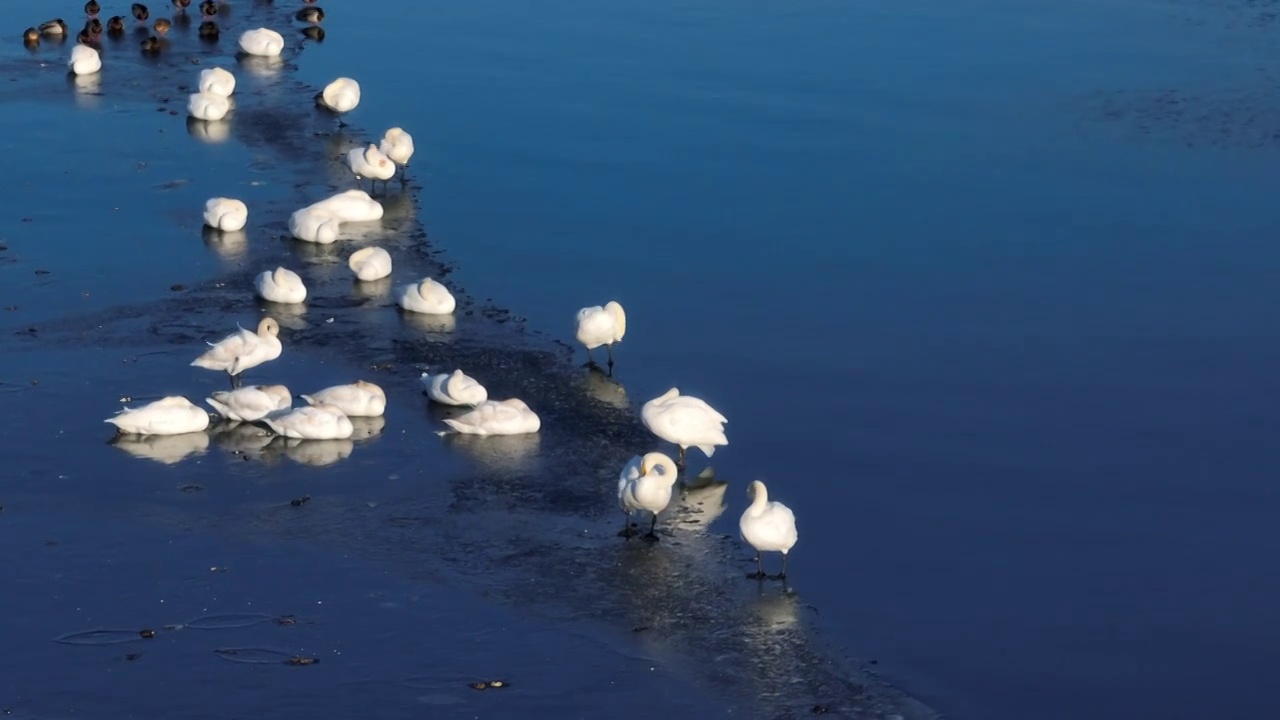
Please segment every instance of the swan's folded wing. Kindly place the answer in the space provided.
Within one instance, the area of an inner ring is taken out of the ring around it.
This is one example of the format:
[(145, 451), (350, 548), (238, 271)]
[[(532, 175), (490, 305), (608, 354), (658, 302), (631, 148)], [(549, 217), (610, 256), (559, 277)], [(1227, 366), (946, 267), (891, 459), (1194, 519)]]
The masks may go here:
[(698, 409), (706, 413), (711, 417), (715, 418), (719, 423), (727, 424), (727, 418), (710, 406), (710, 405), (700, 398), (688, 396), (681, 396), (674, 401), (674, 403)]

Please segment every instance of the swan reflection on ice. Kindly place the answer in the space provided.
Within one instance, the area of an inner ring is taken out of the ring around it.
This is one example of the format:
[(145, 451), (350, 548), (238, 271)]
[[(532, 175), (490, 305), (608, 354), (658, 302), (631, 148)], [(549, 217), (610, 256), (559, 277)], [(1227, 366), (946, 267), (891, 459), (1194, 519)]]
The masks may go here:
[(352, 440), (358, 442), (372, 439), (381, 434), (386, 424), (385, 416), (380, 415), (372, 417), (363, 417), (353, 416), (349, 417), (353, 427)]
[(285, 64), (284, 60), (280, 55), (270, 56), (239, 54), (237, 60), (240, 67), (250, 74), (260, 78), (273, 78), (279, 75)]
[(225, 120), (202, 120), (188, 116), (186, 124), (187, 133), (193, 138), (207, 144), (219, 144), (225, 142), (229, 139), (232, 122)]
[(408, 326), (421, 332), (428, 333), (452, 333), (456, 328), (456, 320), (454, 314), (434, 314), (405, 311), (401, 311), (400, 315)]
[(461, 450), (490, 472), (513, 475), (529, 474), (535, 470), (540, 447), (540, 433), (529, 433), (517, 435), (494, 435), (486, 436), (457, 433), (448, 433), (442, 437), (447, 445)]
[(286, 457), (300, 464), (315, 467), (332, 465), (348, 458), (354, 450), (354, 442), (350, 439), (337, 439), (319, 440), (290, 438), (281, 436), (272, 444), (272, 449), (279, 448)]
[(208, 433), (200, 431), (174, 435), (117, 435), (110, 441), (112, 445), (136, 457), (145, 458), (167, 465), (175, 464), (193, 455), (203, 455), (211, 442)]
[(620, 409), (627, 409), (631, 406), (624, 386), (615, 379), (610, 377), (598, 366), (593, 365), (589, 369), (585, 380), (587, 392), (595, 399), (602, 403)]
[(69, 82), (74, 89), (76, 105), (84, 109), (95, 109), (101, 104), (102, 97), (101, 90), (101, 74), (95, 73), (87, 75), (69, 75)]
[(266, 450), (276, 437), (261, 426), (249, 423), (233, 422), (225, 422), (214, 428), (213, 442), (221, 450), (236, 455), (240, 455), (249, 460), (268, 461), (274, 460), (274, 456)]
[(221, 231), (206, 225), (202, 230), (202, 239), (206, 247), (218, 255), (221, 260), (228, 261), (238, 260), (244, 256), (248, 250), (247, 235), (243, 230), (235, 231)]
[(708, 466), (696, 477), (683, 483), (675, 516), (673, 526), (692, 531), (705, 531), (719, 517), (723, 514), (727, 506), (726, 493), (729, 483), (725, 481), (716, 480), (713, 467)]

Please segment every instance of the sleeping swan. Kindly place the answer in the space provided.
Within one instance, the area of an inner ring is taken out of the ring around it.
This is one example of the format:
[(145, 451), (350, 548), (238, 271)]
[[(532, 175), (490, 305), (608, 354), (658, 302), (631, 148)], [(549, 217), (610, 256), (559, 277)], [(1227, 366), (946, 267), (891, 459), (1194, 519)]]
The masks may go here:
[(230, 96), (233, 92), (236, 84), (236, 79), (232, 73), (220, 67), (214, 67), (200, 71), (198, 85), (200, 93), (226, 97)]
[(270, 57), (280, 56), (284, 46), (284, 38), (279, 32), (266, 28), (258, 28), (243, 32), (239, 39), (239, 48), (248, 55)]
[(430, 278), (425, 278), (417, 283), (410, 284), (400, 287), (398, 295), (398, 302), (403, 309), (413, 312), (429, 314), (439, 314), (443, 315), (452, 313), (456, 307), (456, 299), (444, 285)]
[(92, 74), (98, 72), (102, 65), (99, 53), (93, 48), (86, 45), (78, 44), (72, 49), (68, 65), (72, 73), (78, 76)]
[(350, 438), (354, 432), (354, 427), (350, 419), (335, 406), (326, 404), (302, 406), (287, 413), (266, 416), (262, 421), (274, 432), (285, 437), (309, 440), (340, 440)]
[(181, 396), (168, 396), (143, 406), (135, 408), (125, 407), (114, 416), (104, 421), (115, 425), (120, 434), (154, 435), (174, 435), (203, 431), (208, 427), (210, 418), (208, 413)]
[(349, 417), (379, 417), (384, 414), (386, 406), (386, 395), (381, 387), (373, 383), (357, 379), (354, 383), (329, 387), (309, 395), (299, 396), (312, 406), (323, 405), (332, 405)]
[(375, 246), (370, 246), (356, 251), (349, 257), (348, 266), (359, 280), (367, 282), (375, 281), (390, 276), (392, 269), (392, 257), (385, 249)]
[(215, 197), (206, 201), (203, 217), (206, 225), (216, 229), (228, 232), (235, 232), (243, 229), (247, 222), (248, 209), (243, 201), (231, 198)]
[(455, 418), (448, 418), (443, 421), (458, 433), (486, 436), (495, 435), (515, 435), (538, 432), (540, 428), (540, 419), (523, 401), (513, 398), (501, 401), (486, 400), (467, 413)]
[(214, 392), (206, 401), (219, 415), (229, 420), (241, 422), (254, 422), (270, 414), (290, 409), (292, 405), (292, 396), (287, 387), (280, 385), (254, 385), (231, 391)]
[(488, 398), (487, 389), (473, 378), (456, 369), (453, 373), (444, 373), (433, 375), (424, 372), (420, 379), (429, 398), (438, 403), (454, 406), (475, 406), (485, 402)]
[(189, 96), (188, 105), (188, 114), (198, 120), (213, 121), (223, 120), (229, 112), (231, 107), (228, 97), (206, 92), (198, 92)]
[(307, 290), (300, 276), (296, 273), (284, 267), (278, 267), (273, 271), (265, 271), (257, 276), (254, 283), (257, 294), (262, 298), (270, 302), (285, 304), (295, 304), (304, 302), (307, 296)]

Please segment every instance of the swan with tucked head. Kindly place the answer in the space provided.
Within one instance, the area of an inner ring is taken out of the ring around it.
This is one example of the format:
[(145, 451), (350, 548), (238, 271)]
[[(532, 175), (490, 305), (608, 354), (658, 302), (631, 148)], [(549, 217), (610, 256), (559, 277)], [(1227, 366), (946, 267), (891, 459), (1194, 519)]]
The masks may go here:
[(239, 39), (239, 46), (244, 53), (255, 56), (272, 57), (280, 56), (284, 47), (284, 38), (279, 32), (266, 28), (258, 28), (243, 32)]
[(229, 376), (233, 389), (240, 388), (242, 372), (278, 358), (282, 352), (282, 344), (278, 336), (280, 328), (278, 322), (274, 318), (266, 317), (260, 321), (256, 333), (240, 327), (236, 332), (224, 338), (217, 343), (210, 343), (210, 349), (190, 363), (193, 366), (216, 371), (225, 371)]
[(307, 296), (307, 290), (301, 277), (296, 273), (281, 266), (272, 271), (264, 271), (255, 278), (254, 284), (257, 295), (266, 301), (284, 304), (296, 304), (304, 302)]
[(340, 233), (341, 220), (331, 215), (311, 208), (304, 208), (294, 212), (290, 217), (289, 224), (290, 233), (294, 238), (307, 242), (322, 244), (331, 244), (337, 241)]
[(233, 232), (243, 229), (247, 223), (248, 211), (247, 205), (242, 200), (220, 197), (215, 197), (206, 201), (203, 217), (204, 223), (208, 226), (222, 231)]
[(725, 417), (700, 398), (681, 395), (677, 388), (672, 388), (666, 393), (644, 404), (641, 413), (642, 423), (658, 437), (679, 446), (680, 451), (677, 463), (684, 467), (687, 447), (696, 447), (709, 457), (713, 455), (716, 446), (727, 445), (728, 441), (723, 427), (728, 421)]
[(78, 76), (92, 74), (100, 71), (102, 65), (99, 53), (93, 48), (83, 44), (78, 44), (73, 47), (68, 65), (72, 73)]
[(358, 82), (348, 77), (340, 77), (330, 83), (319, 93), (314, 97), (317, 106), (328, 110), (339, 115), (339, 127), (346, 127), (341, 118), (342, 115), (355, 109), (360, 102), (361, 92)]
[(327, 404), (336, 407), (349, 417), (380, 417), (384, 414), (386, 406), (386, 396), (384, 390), (376, 384), (358, 379), (355, 383), (329, 387), (309, 395), (300, 395), (301, 399), (314, 406)]
[(403, 170), (402, 179), (407, 173), (407, 168), (415, 150), (412, 136), (401, 128), (395, 127), (388, 130), (384, 135), (379, 146), (380, 151)]
[(381, 219), (384, 213), (384, 207), (366, 192), (357, 188), (337, 193), (325, 199), (312, 204), (308, 208), (331, 216), (343, 222), (369, 222)]
[(169, 396), (137, 408), (124, 408), (111, 418), (104, 421), (115, 425), (119, 434), (156, 435), (175, 435), (203, 431), (208, 427), (210, 419), (208, 413), (181, 396)]
[(187, 108), (189, 116), (206, 121), (216, 121), (224, 119), (231, 109), (230, 101), (227, 97), (205, 92), (190, 94)]
[(595, 306), (583, 308), (576, 314), (576, 340), (587, 348), (589, 366), (594, 366), (595, 362), (591, 355), (592, 350), (602, 345), (607, 347), (608, 355), (608, 367), (611, 372), (614, 365), (612, 347), (623, 339), (626, 331), (626, 315), (621, 305), (615, 301), (610, 301), (604, 306)]
[(214, 392), (205, 400), (218, 414), (229, 420), (240, 422), (254, 422), (260, 420), (270, 414), (288, 410), (292, 407), (293, 397), (285, 385), (254, 385), (230, 391)]
[(354, 433), (354, 426), (351, 420), (337, 407), (327, 404), (302, 406), (287, 413), (265, 416), (262, 420), (273, 432), (284, 437), (308, 440), (338, 440), (349, 439)]
[(501, 401), (487, 400), (477, 405), (473, 410), (456, 418), (448, 418), (443, 421), (457, 433), (485, 436), (502, 435), (517, 435), (538, 432), (540, 428), (540, 418), (522, 400), (512, 398)]
[(227, 97), (233, 94), (236, 84), (235, 76), (226, 69), (219, 67), (214, 67), (200, 71), (198, 82), (199, 92), (218, 96)]
[(652, 452), (642, 456), (634, 456), (621, 470), (618, 485), (618, 502), (625, 515), (624, 529), (618, 535), (629, 538), (637, 534), (630, 521), (633, 511), (646, 511), (652, 514), (650, 531), (643, 537), (654, 542), (658, 539), (655, 530), (658, 516), (671, 502), (674, 484), (677, 480), (679, 472), (675, 462), (668, 456), (659, 452)]
[(761, 552), (780, 552), (783, 558), (781, 571), (776, 579), (785, 579), (788, 553), (797, 542), (798, 535), (794, 513), (785, 504), (769, 500), (767, 488), (762, 481), (752, 481), (748, 489), (748, 497), (752, 499), (751, 505), (745, 510), (740, 519), (740, 532), (744, 541), (756, 550), (757, 572), (747, 576), (753, 579), (763, 579), (769, 577), (763, 572)]
[(369, 282), (378, 280), (389, 276), (392, 271), (392, 257), (385, 249), (375, 246), (370, 246), (353, 252), (349, 258), (348, 265), (351, 270), (359, 281)]
[(372, 143), (366, 147), (352, 149), (347, 153), (348, 166), (355, 175), (358, 184), (365, 176), (371, 180), (371, 190), (376, 180), (386, 181), (394, 177), (396, 170), (395, 164)]
[(441, 404), (453, 406), (476, 406), (488, 400), (487, 389), (476, 380), (456, 368), (453, 373), (444, 373), (433, 375), (425, 372), (419, 377), (426, 393), (431, 400)]
[(405, 310), (418, 313), (446, 315), (452, 313), (456, 307), (456, 299), (445, 286), (431, 278), (423, 278), (421, 281), (403, 286), (399, 289), (398, 296), (399, 305)]

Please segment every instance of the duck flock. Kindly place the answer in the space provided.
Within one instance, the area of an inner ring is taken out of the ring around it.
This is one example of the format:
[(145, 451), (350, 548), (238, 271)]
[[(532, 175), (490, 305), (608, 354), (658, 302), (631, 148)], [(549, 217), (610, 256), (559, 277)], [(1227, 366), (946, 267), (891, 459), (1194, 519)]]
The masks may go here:
[[(204, 401), (226, 422), (259, 424), (276, 435), (302, 440), (341, 440), (353, 437), (353, 418), (381, 418), (387, 406), (386, 394), (380, 386), (362, 379), (299, 396), (305, 404), (295, 407), (292, 393), (285, 385), (242, 385), (242, 374), (280, 357), (284, 349), (277, 320), (265, 316), (254, 330), (239, 327), (192, 361), (191, 366), (228, 374), (231, 390), (213, 393)], [(655, 530), (659, 514), (668, 507), (691, 446), (712, 457), (716, 447), (729, 444), (723, 428), (728, 419), (703, 400), (672, 389), (642, 405), (641, 420), (655, 436), (680, 448), (677, 460), (659, 451), (631, 458), (619, 472), (616, 499), (627, 520), (619, 536), (658, 540)], [(421, 374), (423, 392), (435, 403), (471, 408), (465, 414), (443, 420), (450, 432), (480, 436), (520, 435), (539, 432), (542, 420), (519, 398), (492, 400), (482, 384), (458, 368), (451, 373)], [(739, 519), (741, 536), (756, 552), (756, 571), (748, 577), (786, 579), (786, 557), (798, 539), (794, 514), (787, 506), (769, 499), (767, 487), (757, 479), (747, 489), (752, 502)], [(343, 224), (381, 220), (384, 207), (359, 186), (296, 210), (287, 221), (290, 233), (300, 241), (331, 245), (339, 240)], [(182, 396), (169, 396), (142, 406), (123, 409), (107, 420), (123, 435), (148, 436), (202, 433), (210, 426), (211, 414)], [(373, 186), (405, 174), (414, 153), (414, 138), (402, 128), (391, 128), (379, 141), (350, 150), (345, 158), (358, 186), (367, 178)], [(576, 315), (576, 340), (586, 348), (589, 366), (596, 367), (592, 351), (604, 346), (610, 376), (614, 366), (614, 348), (626, 334), (626, 315), (620, 303), (582, 308)], [(216, 66), (199, 72), (198, 91), (188, 98), (188, 115), (199, 121), (220, 122), (233, 110), (236, 79), (232, 72)], [(395, 290), (398, 306), (407, 312), (446, 317), (454, 312), (457, 302), (446, 286), (428, 276)], [(77, 37), (67, 66), (75, 76), (101, 72), (102, 3), (91, 0), (85, 4), (86, 24)], [(271, 303), (296, 304), (306, 301), (307, 289), (299, 274), (283, 266), (261, 272), (254, 281), (255, 294)], [(246, 226), (250, 209), (238, 198), (215, 197), (205, 202), (203, 223), (217, 231), (238, 232)], [(359, 105), (362, 91), (355, 80), (341, 76), (315, 96), (316, 107), (341, 119)], [(356, 250), (348, 258), (349, 269), (360, 282), (378, 281), (391, 275), (393, 258), (386, 249), (374, 246)], [(242, 32), (237, 41), (243, 56), (279, 59), (286, 41), (279, 31), (263, 27)], [(163, 51), (172, 21), (160, 17), (150, 24), (150, 10), (135, 2), (129, 10), (136, 29), (155, 32), (140, 43), (143, 54)], [(205, 0), (196, 6), (201, 18), (198, 35), (204, 39), (219, 37), (217, 16), (230, 3)], [(24, 43), (37, 46), (43, 38), (65, 39), (70, 30), (60, 17), (24, 31)], [(306, 1), (294, 17), (307, 25), (305, 36), (322, 39), (324, 10)], [(763, 572), (761, 552), (781, 552), (782, 572), (770, 577)], [(124, 33), (126, 16), (111, 16), (104, 27), (108, 36)], [(176, 19), (185, 18), (192, 0), (171, 0)], [(649, 532), (641, 534), (632, 519), (638, 513), (650, 514)]]

